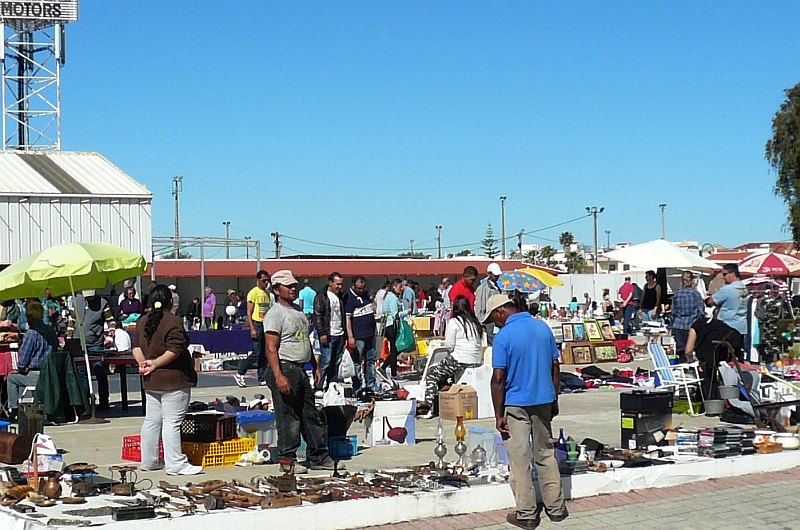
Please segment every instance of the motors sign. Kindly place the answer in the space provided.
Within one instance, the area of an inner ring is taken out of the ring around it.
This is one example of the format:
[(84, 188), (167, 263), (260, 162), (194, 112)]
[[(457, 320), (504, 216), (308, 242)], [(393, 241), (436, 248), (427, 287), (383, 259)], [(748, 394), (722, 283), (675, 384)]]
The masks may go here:
[(78, 20), (78, 0), (66, 0), (62, 1), (50, 0), (40, 0), (38, 1), (0, 1), (0, 18), (4, 19), (29, 20), (36, 20), (56, 22), (72, 22)]

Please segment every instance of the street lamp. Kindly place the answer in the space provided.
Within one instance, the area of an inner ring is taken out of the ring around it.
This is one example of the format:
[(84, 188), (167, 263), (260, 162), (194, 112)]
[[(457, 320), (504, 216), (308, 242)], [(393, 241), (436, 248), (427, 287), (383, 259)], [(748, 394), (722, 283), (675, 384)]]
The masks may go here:
[(585, 207), (587, 213), (593, 216), (594, 222), (594, 260), (593, 258), (594, 266), (594, 273), (597, 274), (598, 270), (598, 244), (597, 221), (597, 215), (604, 212), (605, 207), (596, 208), (598, 207)]
[(229, 221), (225, 221), (221, 223), (226, 227), (226, 259), (230, 259), (230, 226), (231, 222)]
[(437, 237), (438, 243), (438, 259), (442, 259), (442, 252), (441, 235), (442, 225), (436, 225), (435, 227), (438, 233)]
[(507, 200), (507, 196), (500, 196), (501, 206), (501, 227), (502, 249), (502, 258), (505, 259), (506, 257), (506, 243), (505, 220), (505, 201)]
[(666, 203), (662, 203), (658, 205), (661, 210), (661, 239), (665, 239), (665, 209), (667, 205)]
[(610, 237), (611, 231), (609, 230), (605, 230), (605, 233), (607, 237), (607, 246), (606, 248), (610, 250)]
[(247, 241), (246, 246), (247, 259), (249, 260), (249, 241), (252, 239), (251, 236), (244, 236), (244, 239)]

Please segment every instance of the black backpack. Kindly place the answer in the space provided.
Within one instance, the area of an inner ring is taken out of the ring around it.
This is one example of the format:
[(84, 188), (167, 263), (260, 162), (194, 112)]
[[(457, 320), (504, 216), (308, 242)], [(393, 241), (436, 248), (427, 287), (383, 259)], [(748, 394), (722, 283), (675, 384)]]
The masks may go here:
[(641, 300), (643, 295), (643, 291), (639, 285), (635, 283), (633, 285), (634, 290), (633, 292), (633, 296), (632, 300), (636, 301), (640, 301)]

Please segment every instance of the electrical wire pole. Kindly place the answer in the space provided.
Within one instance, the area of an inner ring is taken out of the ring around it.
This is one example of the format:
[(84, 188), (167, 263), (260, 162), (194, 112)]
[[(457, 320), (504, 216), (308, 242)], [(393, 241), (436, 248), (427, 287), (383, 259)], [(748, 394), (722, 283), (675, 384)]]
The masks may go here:
[(172, 193), (174, 197), (175, 205), (175, 211), (174, 215), (175, 219), (175, 226), (174, 230), (175, 240), (175, 259), (180, 259), (180, 246), (179, 239), (180, 235), (179, 222), (179, 193), (183, 191), (182, 186), (182, 182), (183, 176), (175, 176), (173, 179), (173, 188)]
[(274, 242), (275, 248), (275, 259), (279, 259), (280, 258), (281, 250), (281, 245), (280, 240), (281, 234), (277, 231), (270, 234), (274, 239), (276, 241)]
[(226, 230), (226, 243), (226, 259), (230, 259), (230, 226), (231, 222), (229, 221), (225, 221), (221, 223), (225, 226)]
[(609, 230), (605, 230), (605, 233), (607, 237), (607, 247), (605, 247), (609, 250), (611, 249), (610, 244), (610, 237), (611, 231)]
[(519, 258), (521, 261), (522, 257), (522, 247), (523, 241), (524, 229), (521, 229), (518, 233), (517, 235), (518, 239), (518, 246)]
[(437, 237), (438, 245), (438, 259), (442, 259), (442, 246), (441, 235), (442, 225), (436, 225), (435, 228), (437, 229), (438, 233)]
[(414, 239), (410, 239), (410, 245), (411, 253), (411, 257), (414, 257), (414, 248), (413, 243), (414, 245)]
[(502, 259), (506, 259), (506, 242), (505, 219), (505, 201), (507, 200), (507, 196), (500, 196), (501, 206), (501, 228), (502, 250)]
[(667, 205), (666, 203), (662, 203), (658, 205), (661, 210), (661, 239), (665, 239), (665, 209)]

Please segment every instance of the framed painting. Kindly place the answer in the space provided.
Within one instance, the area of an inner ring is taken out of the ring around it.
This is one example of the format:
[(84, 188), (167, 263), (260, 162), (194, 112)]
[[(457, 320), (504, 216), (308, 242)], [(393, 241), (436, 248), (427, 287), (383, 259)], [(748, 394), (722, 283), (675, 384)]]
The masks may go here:
[(602, 335), (604, 340), (609, 341), (615, 340), (615, 336), (610, 322), (608, 319), (596, 319), (600, 327)]
[(562, 334), (564, 342), (573, 342), (574, 340), (573, 328), (573, 324), (569, 323), (564, 323), (566, 324), (562, 324)]
[(573, 329), (573, 337), (575, 342), (584, 342), (587, 340), (586, 335), (586, 331), (583, 323), (575, 323), (572, 325)]
[(592, 363), (591, 346), (574, 346), (571, 348), (573, 359), (574, 364), (588, 364)]
[(617, 360), (617, 351), (615, 345), (595, 345), (594, 348), (596, 361), (599, 363), (602, 362), (612, 362)]
[(604, 340), (600, 326), (597, 320), (591, 319), (584, 320), (584, 325), (587, 337), (590, 342), (601, 342)]

